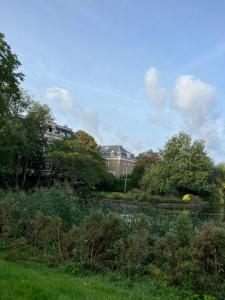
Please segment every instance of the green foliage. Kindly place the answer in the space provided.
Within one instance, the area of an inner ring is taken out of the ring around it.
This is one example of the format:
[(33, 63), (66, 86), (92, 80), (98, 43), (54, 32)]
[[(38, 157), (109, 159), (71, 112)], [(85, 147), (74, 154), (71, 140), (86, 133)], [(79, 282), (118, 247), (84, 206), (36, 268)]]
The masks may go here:
[(47, 159), (52, 165), (51, 177), (55, 177), (60, 176), (73, 181), (77, 185), (82, 185), (87, 186), (90, 188), (94, 188), (95, 185), (101, 181), (106, 172), (105, 163), (99, 151), (91, 149), (82, 143), (77, 140), (69, 139), (63, 140), (57, 140), (53, 142), (47, 155)]
[(10, 206), (13, 219), (19, 221), (20, 226), (15, 229), (18, 230), (23, 227), (25, 222), (33, 220), (37, 212), (41, 212), (45, 215), (54, 216), (61, 218), (64, 228), (69, 228), (75, 223), (79, 222), (85, 212), (85, 208), (83, 208), (78, 199), (68, 190), (56, 187), (53, 187), (49, 189), (43, 189), (45, 188), (38, 189), (33, 192), (26, 192), (20, 191), (16, 193), (12, 192), (6, 193), (4, 203)]
[(16, 116), (21, 113), (26, 105), (21, 99), (21, 93), (20, 84), (24, 77), (24, 76), (21, 72), (17, 71), (21, 64), (18, 59), (16, 55), (12, 52), (10, 47), (5, 40), (4, 34), (0, 32), (0, 104), (1, 102), (0, 109), (0, 127), (4, 126), (5, 119), (12, 115)]
[(23, 187), (26, 181), (27, 171), (33, 169), (36, 173), (40, 174), (41, 165), (43, 164), (44, 151), (47, 146), (47, 141), (44, 136), (47, 124), (51, 119), (49, 109), (45, 106), (43, 106), (36, 102), (32, 101), (29, 97), (27, 100), (29, 104), (23, 114), (16, 117), (9, 117), (5, 120), (5, 124), (0, 132), (0, 164), (1, 170), (0, 174), (3, 178), (5, 182), (9, 180), (9, 185), (13, 186), (12, 181), (16, 186), (20, 185)]
[(22, 90), (21, 86), (24, 76), (18, 69), (21, 65), (16, 55), (11, 52), (11, 48), (4, 39), (4, 35), (0, 32), (0, 120), (0, 173), (1, 185), (6, 187), (13, 186), (19, 186), (23, 187), (26, 182), (26, 177), (28, 170), (34, 170), (40, 173), (40, 168), (43, 161), (43, 153), (46, 146), (46, 141), (44, 135), (47, 123), (51, 120), (49, 109), (45, 106), (33, 101), (26, 92)]
[(216, 193), (218, 198), (221, 204), (224, 204), (225, 200), (225, 163), (221, 163), (217, 165), (216, 165), (213, 171), (213, 179), (215, 183), (216, 187), (216, 188), (214, 193), (216, 197)]
[[(99, 184), (96, 187), (97, 190), (102, 191), (112, 191), (115, 193), (124, 193), (125, 179), (126, 175), (118, 177), (114, 176), (112, 173), (106, 172)], [(128, 191), (132, 189), (132, 180), (130, 176), (131, 175), (128, 175), (126, 181), (127, 179), (127, 186), (126, 190)]]
[(150, 248), (149, 223), (148, 219), (143, 215), (140, 215), (137, 220), (135, 226), (134, 231), (128, 236), (126, 246), (124, 250), (123, 260), (125, 263), (125, 268), (127, 268), (129, 278), (132, 274), (138, 273), (142, 274), (146, 272), (146, 268), (148, 260), (149, 260), (150, 252)]
[(213, 272), (224, 274), (225, 266), (225, 255), (224, 251), (225, 247), (225, 229), (222, 227), (216, 227), (209, 224), (205, 224), (202, 229), (195, 238), (193, 244), (193, 255), (196, 260), (201, 268), (206, 272), (210, 274)]
[(165, 215), (157, 214), (154, 218), (154, 209), (152, 209), (152, 215), (148, 216), (141, 215), (136, 218), (132, 215), (128, 218), (99, 210), (89, 209), (70, 192), (56, 187), (48, 190), (42, 189), (27, 193), (22, 192), (2, 194), (0, 204), (0, 238), (3, 249), (7, 249), (7, 257), (14, 260), (21, 259), (27, 259), (40, 260), (53, 265), (65, 264), (67, 271), (74, 274), (100, 273), (118, 272), (131, 278), (145, 278), (150, 276), (156, 280), (166, 282), (173, 285), (178, 285), (185, 289), (190, 289), (196, 291), (202, 295), (215, 294), (218, 299), (224, 299), (225, 292), (224, 281), (225, 257), (224, 253), (225, 243), (225, 231), (222, 224), (215, 225), (209, 224), (195, 227), (186, 211), (177, 217), (165, 220)]
[(145, 152), (138, 155), (133, 171), (131, 175), (131, 185), (136, 188), (140, 187), (140, 184), (141, 180), (147, 169), (151, 169), (151, 168), (160, 158), (160, 154), (151, 150), (146, 152)]
[(68, 234), (68, 240), (70, 243), (69, 249), (76, 255), (73, 257), (77, 260), (83, 265), (97, 271), (102, 271), (106, 266), (111, 267), (114, 265), (114, 260), (119, 250), (117, 246), (117, 242), (123, 234), (124, 226), (123, 220), (119, 216), (112, 214), (105, 216), (102, 213), (97, 211), (86, 217), (80, 225), (73, 228), (71, 230)]
[(145, 189), (150, 189), (152, 193), (169, 194), (178, 194), (190, 193), (202, 195), (209, 195), (213, 192), (214, 184), (212, 183), (213, 163), (207, 154), (204, 148), (204, 144), (200, 141), (196, 141), (192, 142), (190, 136), (182, 132), (169, 140), (161, 152), (162, 159), (157, 162), (150, 170), (147, 170), (142, 182)]
[(177, 220), (176, 226), (174, 230), (174, 234), (176, 235), (178, 244), (180, 246), (186, 246), (190, 244), (193, 234), (194, 234), (192, 221), (191, 220), (189, 216), (187, 211), (186, 211), (179, 215), (179, 216)]

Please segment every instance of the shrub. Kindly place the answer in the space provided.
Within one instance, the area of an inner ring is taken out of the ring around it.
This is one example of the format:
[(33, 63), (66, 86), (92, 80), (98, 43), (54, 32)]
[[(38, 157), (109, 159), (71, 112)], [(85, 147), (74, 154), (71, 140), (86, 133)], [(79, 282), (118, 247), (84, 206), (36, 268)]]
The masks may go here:
[(5, 200), (12, 209), (12, 213), (14, 220), (19, 220), (22, 228), (27, 221), (28, 220), (32, 220), (35, 216), (38, 211), (42, 212), (45, 215), (56, 216), (62, 219), (63, 223), (64, 229), (67, 229), (71, 227), (73, 223), (79, 222), (82, 218), (82, 212), (80, 203), (78, 198), (73, 195), (71, 191), (61, 188), (57, 187), (53, 187), (49, 189), (45, 188), (38, 189), (26, 193), (22, 191), (16, 193), (10, 192), (5, 195)]

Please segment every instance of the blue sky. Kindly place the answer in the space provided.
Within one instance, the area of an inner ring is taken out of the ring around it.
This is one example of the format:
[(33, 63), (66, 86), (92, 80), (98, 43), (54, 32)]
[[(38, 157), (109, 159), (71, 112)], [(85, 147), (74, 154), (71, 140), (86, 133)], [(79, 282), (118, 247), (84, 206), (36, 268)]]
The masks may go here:
[(206, 141), (207, 149), (217, 162), (225, 159), (225, 123), (224, 119), (225, 105), (224, 101), (225, 89), (225, 2), (221, 0), (214, 1), (204, 0), (169, 0), (146, 1), (110, 0), (63, 0), (34, 1), (30, 0), (0, 0), (0, 30), (5, 33), (6, 39), (23, 64), (22, 68), (26, 76), (24, 87), (40, 101), (50, 106), (58, 123), (66, 124), (76, 130), (81, 128), (94, 135), (100, 144), (122, 144), (131, 151), (136, 153), (150, 149), (157, 149), (163, 146), (169, 137), (180, 130), (185, 130), (195, 138), (200, 138)]

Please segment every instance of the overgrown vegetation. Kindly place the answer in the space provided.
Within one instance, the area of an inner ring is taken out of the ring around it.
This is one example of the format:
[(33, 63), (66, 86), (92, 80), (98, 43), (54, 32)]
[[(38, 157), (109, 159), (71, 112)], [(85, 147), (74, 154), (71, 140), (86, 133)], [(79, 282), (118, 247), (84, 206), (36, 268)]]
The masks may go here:
[(225, 245), (225, 232), (224, 225), (204, 224), (198, 228), (194, 227), (187, 213), (180, 214), (171, 227), (166, 231), (155, 230), (154, 219), (141, 215), (137, 218), (126, 219), (116, 214), (95, 209), (90, 205), (84, 205), (68, 191), (64, 191), (60, 188), (52, 188), (48, 190), (41, 189), (33, 193), (9, 193), (2, 195), (0, 205), (0, 220), (1, 246), (7, 254), (8, 259), (15, 260), (21, 259), (42, 261), (55, 266), (62, 265), (69, 272), (73, 274), (100, 273), (117, 272), (118, 276), (125, 276), (131, 280), (141, 278), (145, 279), (149, 278), (172, 285), (183, 287), (183, 289), (193, 290), (202, 295), (210, 294), (215, 296), (219, 299), (224, 299), (225, 291), (224, 279), (225, 257), (224, 251)]

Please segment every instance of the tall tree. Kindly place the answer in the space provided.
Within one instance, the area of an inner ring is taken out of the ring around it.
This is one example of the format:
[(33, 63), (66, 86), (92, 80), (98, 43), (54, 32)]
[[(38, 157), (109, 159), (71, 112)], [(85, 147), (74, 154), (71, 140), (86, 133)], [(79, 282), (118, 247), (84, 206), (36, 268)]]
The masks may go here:
[(24, 75), (18, 70), (21, 64), (16, 55), (12, 52), (10, 47), (5, 40), (4, 34), (0, 33), (0, 175), (4, 177), (4, 174), (15, 173), (15, 177), (17, 178), (19, 161), (20, 161), (20, 157), (16, 157), (16, 153), (18, 149), (25, 141), (25, 135), (21, 117), (29, 103), (26, 94), (21, 89), (20, 83), (23, 81)]
[(22, 96), (21, 98), (21, 89), (20, 85), (23, 80), (24, 75), (20, 72), (18, 70), (21, 64), (16, 55), (12, 52), (10, 47), (5, 40), (4, 34), (0, 33), (0, 126), (4, 122), (5, 118), (10, 115), (17, 116), (21, 113), (26, 106), (26, 102)]
[(212, 177), (214, 165), (213, 162), (205, 150), (204, 143), (201, 141), (192, 141), (191, 137), (187, 134), (180, 132), (179, 134), (172, 137), (166, 144), (164, 148), (161, 152), (162, 159), (158, 161), (151, 172), (147, 172), (143, 182), (146, 188), (149, 186), (154, 186), (155, 192), (162, 193), (181, 193), (210, 194), (213, 188)]
[(18, 117), (8, 118), (5, 124), (7, 125), (1, 133), (0, 146), (0, 161), (1, 173), (3, 180), (11, 182), (8, 184), (19, 186), (19, 177), (23, 176), (20, 181), (22, 187), (25, 184), (27, 172), (32, 170), (38, 177), (43, 161), (44, 153), (47, 146), (47, 141), (45, 138), (45, 132), (48, 124), (51, 119), (49, 108), (38, 103), (30, 100), (30, 104), (26, 112)]
[(4, 183), (19, 185), (19, 178), (23, 173), (22, 185), (24, 185), (26, 178), (27, 168), (33, 164), (37, 168), (37, 162), (43, 155), (44, 148), (46, 147), (46, 142), (44, 139), (44, 135), (47, 123), (51, 120), (48, 108), (33, 101), (29, 95), (21, 88), (21, 84), (25, 75), (18, 71), (21, 64), (17, 58), (16, 54), (12, 53), (10, 46), (6, 42), (2, 33), (0, 33), (0, 174), (1, 184)]
[(21, 158), (22, 163), (21, 165), (23, 169), (23, 177), (21, 186), (25, 185), (27, 171), (29, 170), (35, 173), (38, 178), (40, 175), (41, 169), (44, 163), (44, 156), (48, 146), (48, 141), (45, 135), (48, 125), (52, 120), (49, 108), (45, 105), (41, 105), (40, 103), (33, 101), (30, 106), (28, 111), (26, 115), (23, 119), (23, 124), (25, 128), (27, 142), (25, 146), (21, 155), (22, 159)]

